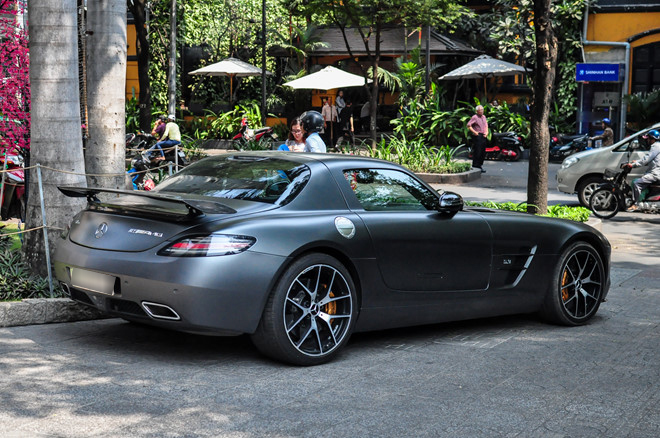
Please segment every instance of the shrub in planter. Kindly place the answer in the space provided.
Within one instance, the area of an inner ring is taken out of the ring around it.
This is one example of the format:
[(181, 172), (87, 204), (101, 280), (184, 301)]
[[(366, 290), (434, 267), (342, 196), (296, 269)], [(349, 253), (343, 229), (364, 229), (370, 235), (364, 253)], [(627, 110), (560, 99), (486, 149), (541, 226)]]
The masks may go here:
[[(20, 250), (11, 249), (13, 243), (10, 236), (0, 236), (0, 301), (13, 301), (28, 298), (41, 298), (50, 297), (49, 285), (47, 279), (33, 275), (22, 258)], [(0, 226), (0, 235), (7, 234), (6, 225)], [(62, 291), (58, 296), (64, 296)]]

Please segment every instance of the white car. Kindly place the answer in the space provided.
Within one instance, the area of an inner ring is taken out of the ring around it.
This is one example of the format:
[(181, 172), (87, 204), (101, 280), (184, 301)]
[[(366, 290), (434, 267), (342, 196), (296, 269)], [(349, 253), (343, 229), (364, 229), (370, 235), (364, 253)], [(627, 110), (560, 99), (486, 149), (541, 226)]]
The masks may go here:
[[(641, 158), (650, 150), (650, 145), (640, 137), (652, 129), (660, 129), (660, 122), (650, 127), (640, 131), (608, 147), (593, 149), (577, 153), (566, 158), (557, 173), (558, 190), (570, 194), (577, 193), (580, 204), (589, 207), (589, 199), (599, 184), (604, 182), (603, 175), (606, 168), (618, 172), (620, 164)], [(634, 168), (628, 177), (629, 182), (647, 172), (647, 165), (639, 168)]]

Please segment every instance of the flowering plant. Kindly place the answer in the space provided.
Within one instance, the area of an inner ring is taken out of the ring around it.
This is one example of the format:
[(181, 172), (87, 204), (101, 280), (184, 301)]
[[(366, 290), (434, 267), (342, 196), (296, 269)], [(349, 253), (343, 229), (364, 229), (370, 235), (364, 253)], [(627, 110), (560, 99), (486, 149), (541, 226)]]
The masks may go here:
[(23, 10), (23, 2), (15, 0), (0, 0), (0, 147), (5, 148), (29, 149), (30, 139), (30, 97), (28, 40), (27, 29), (23, 27), (20, 21)]

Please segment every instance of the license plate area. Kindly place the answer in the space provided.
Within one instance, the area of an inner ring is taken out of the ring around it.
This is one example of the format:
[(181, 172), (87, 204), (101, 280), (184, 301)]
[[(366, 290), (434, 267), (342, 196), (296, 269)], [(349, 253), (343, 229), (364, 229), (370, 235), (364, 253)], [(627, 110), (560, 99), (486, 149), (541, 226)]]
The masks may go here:
[(76, 268), (71, 268), (71, 282), (73, 287), (99, 293), (109, 295), (114, 295), (115, 284), (117, 277), (92, 271)]

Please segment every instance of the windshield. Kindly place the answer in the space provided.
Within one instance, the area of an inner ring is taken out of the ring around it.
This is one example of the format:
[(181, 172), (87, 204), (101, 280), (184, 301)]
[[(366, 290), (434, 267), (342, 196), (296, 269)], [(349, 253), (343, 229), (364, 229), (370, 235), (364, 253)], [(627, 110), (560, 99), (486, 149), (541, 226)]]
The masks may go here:
[(290, 202), (297, 196), (309, 180), (310, 172), (309, 168), (305, 165), (279, 158), (274, 158), (250, 156), (227, 156), (206, 159), (189, 166), (161, 183), (154, 190), (160, 192), (172, 192), (214, 197), (255, 201), (279, 205), (284, 205)]

